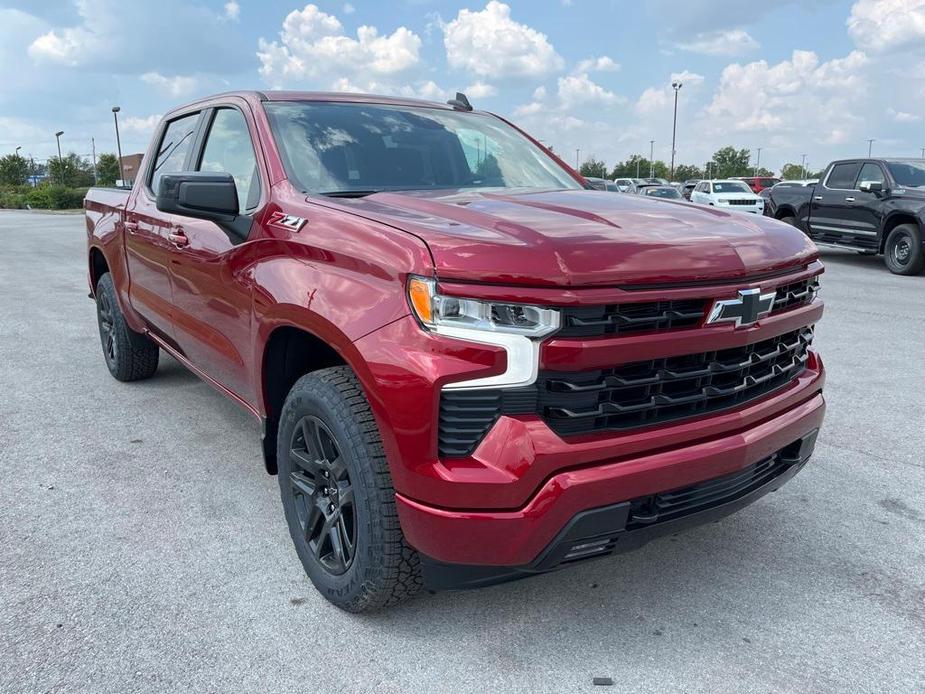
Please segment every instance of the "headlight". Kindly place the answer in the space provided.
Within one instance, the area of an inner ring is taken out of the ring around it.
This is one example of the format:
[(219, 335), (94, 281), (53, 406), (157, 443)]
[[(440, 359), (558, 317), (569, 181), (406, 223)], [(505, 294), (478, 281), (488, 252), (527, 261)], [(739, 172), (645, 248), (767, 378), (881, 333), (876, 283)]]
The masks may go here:
[(448, 383), (442, 387), (448, 390), (491, 388), (510, 388), (531, 385), (536, 379), (538, 370), (540, 339), (558, 329), (561, 316), (557, 310), (528, 305), (494, 302), (447, 296), (437, 293), (435, 280), (411, 276), (408, 283), (408, 298), (412, 310), (425, 329), (444, 336), (504, 348), (507, 354), (506, 371), (497, 375)]
[(416, 277), (411, 277), (408, 287), (410, 303), (418, 318), (425, 327), (439, 332), (439, 328), (444, 327), (520, 335), (533, 338), (539, 338), (549, 334), (559, 327), (559, 314), (556, 310), (527, 305), (490, 302), (473, 299), (445, 296), (437, 293), (434, 280)]
[(718, 204), (729, 204), (729, 200), (727, 199), (721, 199), (717, 200)]

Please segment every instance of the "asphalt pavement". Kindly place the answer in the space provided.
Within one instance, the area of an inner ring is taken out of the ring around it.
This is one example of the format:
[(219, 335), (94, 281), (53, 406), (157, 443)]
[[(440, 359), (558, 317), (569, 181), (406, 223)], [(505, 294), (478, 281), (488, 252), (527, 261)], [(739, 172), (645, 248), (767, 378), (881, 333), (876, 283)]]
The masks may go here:
[[(102, 359), (92, 302), (87, 299), (84, 222), (80, 215), (0, 211), (0, 692), (904, 692), (925, 692), (925, 279), (893, 276), (879, 259), (824, 249), (826, 314), (815, 341), (828, 367), (828, 417), (811, 463), (784, 488), (720, 523), (654, 542), (634, 553), (584, 564), (554, 574), (477, 591), (429, 595), (387, 612), (362, 617), (342, 613), (317, 596), (295, 556), (282, 515), (276, 479), (262, 470), (257, 421), (166, 356), (153, 379), (129, 385), (111, 379)], [(592, 685), (594, 677), (613, 678), (612, 688)]]

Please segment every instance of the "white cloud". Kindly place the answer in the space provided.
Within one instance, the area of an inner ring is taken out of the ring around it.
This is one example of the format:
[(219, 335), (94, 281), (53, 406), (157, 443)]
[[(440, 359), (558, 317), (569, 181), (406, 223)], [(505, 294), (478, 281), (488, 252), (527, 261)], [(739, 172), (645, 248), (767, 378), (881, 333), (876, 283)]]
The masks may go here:
[(563, 107), (570, 108), (578, 106), (597, 104), (602, 105), (611, 105), (622, 102), (623, 98), (605, 89), (590, 79), (586, 73), (559, 77), (557, 82), (559, 99)]
[(891, 107), (886, 110), (886, 112), (888, 117), (896, 123), (911, 123), (920, 121), (921, 117), (919, 115), (907, 112), (895, 110)]
[(601, 57), (587, 59), (580, 61), (575, 68), (575, 73), (602, 72), (615, 72), (621, 69), (620, 65), (607, 56), (599, 56)]
[(477, 98), (486, 98), (494, 96), (497, 94), (497, 90), (493, 85), (478, 81), (465, 88), (464, 92), (468, 97)]
[(687, 70), (681, 72), (671, 73), (670, 78), (663, 87), (649, 87), (641, 94), (634, 107), (637, 114), (641, 116), (648, 116), (659, 113), (666, 113), (673, 103), (673, 90), (671, 83), (680, 82), (685, 95), (700, 86), (704, 81), (705, 77)]
[(160, 114), (154, 114), (146, 117), (126, 117), (119, 120), (120, 128), (125, 131), (137, 133), (143, 135), (151, 135), (163, 116)]
[(704, 32), (697, 34), (692, 40), (684, 42), (677, 42), (676, 47), (685, 51), (710, 55), (724, 55), (728, 56), (739, 55), (759, 47), (759, 43), (749, 34), (745, 30), (739, 29)]
[(921, 48), (925, 45), (925, 0), (859, 0), (852, 6), (850, 15), (846, 21), (849, 35), (859, 47), (871, 52), (881, 52), (896, 51), (914, 47)]
[(342, 12), (347, 15), (352, 14), (356, 11), (355, 7), (349, 2), (344, 4), (342, 8)]
[(713, 126), (727, 131), (762, 131), (767, 132), (800, 131), (807, 140), (841, 140), (858, 125), (856, 96), (863, 93), (865, 80), (863, 68), (868, 60), (865, 54), (855, 51), (843, 58), (820, 63), (818, 56), (811, 51), (794, 51), (790, 59), (771, 65), (762, 60), (742, 65), (737, 63), (729, 65), (723, 70), (718, 87), (706, 111)]
[(164, 76), (157, 72), (148, 72), (141, 75), (141, 80), (147, 84), (155, 87), (165, 95), (176, 98), (187, 96), (191, 94), (198, 87), (198, 82), (196, 78), (189, 76), (177, 75), (172, 77)]
[(223, 19), (236, 22), (239, 20), (240, 12), (240, 4), (235, 0), (230, 0), (225, 3), (223, 8), (224, 12)]
[(308, 4), (303, 10), (291, 12), (284, 20), (279, 42), (260, 39), (257, 55), (261, 64), (259, 72), (267, 81), (276, 86), (299, 86), (319, 81), (326, 86), (344, 80), (362, 83), (364, 90), (372, 90), (371, 86), (383, 77), (393, 76), (418, 66), (421, 38), (403, 25), (387, 35), (380, 35), (376, 27), (364, 25), (357, 29), (355, 38), (345, 35), (343, 26), (336, 17), (323, 12), (316, 5)]
[(564, 62), (545, 35), (526, 25), (512, 20), (510, 6), (495, 0), (491, 0), (482, 11), (460, 10), (456, 18), (443, 26), (444, 38), (447, 60), (451, 67), (464, 70), (478, 76), (497, 79), (540, 76), (563, 69)]

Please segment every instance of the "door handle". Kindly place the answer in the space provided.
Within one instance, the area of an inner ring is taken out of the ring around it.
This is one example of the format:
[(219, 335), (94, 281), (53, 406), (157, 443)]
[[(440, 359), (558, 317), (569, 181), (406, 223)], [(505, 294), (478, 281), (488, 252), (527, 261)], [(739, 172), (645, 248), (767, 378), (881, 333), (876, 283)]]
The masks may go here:
[(183, 231), (177, 231), (173, 232), (169, 232), (167, 236), (169, 242), (173, 244), (178, 248), (188, 246), (190, 242), (189, 239)]
[(822, 201), (823, 199), (823, 197), (821, 196), (814, 196), (814, 200), (818, 201)]
[(139, 232), (139, 227), (138, 223), (134, 222), (124, 222), (124, 227), (127, 232), (133, 234)]
[(846, 197), (845, 200), (847, 202), (854, 202), (856, 198), (848, 196), (850, 197)]

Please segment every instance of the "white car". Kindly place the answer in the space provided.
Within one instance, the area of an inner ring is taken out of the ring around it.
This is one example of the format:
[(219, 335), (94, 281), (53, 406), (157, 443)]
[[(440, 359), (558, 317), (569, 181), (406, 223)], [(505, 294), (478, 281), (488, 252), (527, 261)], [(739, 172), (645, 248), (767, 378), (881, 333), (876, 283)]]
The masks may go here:
[(753, 192), (746, 183), (736, 180), (705, 180), (698, 183), (691, 194), (690, 202), (719, 207), (730, 211), (743, 212), (764, 215), (765, 200)]

